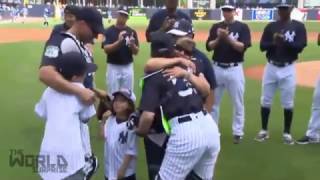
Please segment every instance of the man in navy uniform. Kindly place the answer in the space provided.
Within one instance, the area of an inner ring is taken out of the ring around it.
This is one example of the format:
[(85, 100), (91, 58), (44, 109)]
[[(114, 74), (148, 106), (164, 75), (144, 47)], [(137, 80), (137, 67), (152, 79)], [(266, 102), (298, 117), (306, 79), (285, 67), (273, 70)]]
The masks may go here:
[[(79, 52), (88, 63), (92, 63), (88, 52), (81, 42), (87, 42), (98, 36), (98, 34), (103, 33), (103, 28), (102, 15), (95, 9), (86, 7), (81, 9), (77, 17), (77, 20), (71, 28), (65, 32), (55, 35), (46, 42), (39, 71), (39, 79), (46, 85), (60, 92), (74, 94), (80, 98), (85, 104), (94, 104), (94, 92), (89, 88), (93, 88), (94, 84), (92, 74), (87, 74), (84, 83), (85, 88), (81, 88), (63, 78), (58, 69), (58, 60), (61, 55), (70, 52)], [(87, 168), (86, 174), (89, 178), (96, 171), (97, 167), (97, 158), (93, 154), (91, 149), (89, 128), (87, 124), (81, 123), (81, 134), (86, 155)]]
[(269, 116), (274, 95), (277, 89), (280, 88), (281, 98), (281, 102), (283, 109), (284, 122), (283, 137), (283, 142), (290, 145), (294, 145), (294, 140), (290, 133), (293, 116), (294, 101), (296, 85), (296, 80), (295, 61), (298, 60), (298, 54), (301, 53), (307, 44), (307, 39), (306, 30), (304, 24), (295, 20), (291, 20), (290, 16), (293, 6), (288, 4), (283, 3), (277, 6), (279, 18), (277, 21), (269, 23), (265, 28), (260, 41), (260, 48), (262, 52), (266, 51), (266, 57), (268, 62), (265, 68), (262, 83), (261, 108), (261, 129), (255, 139), (255, 141), (262, 142), (269, 138), (268, 125)]
[(137, 34), (135, 30), (131, 28), (126, 24), (129, 17), (129, 12), (127, 7), (120, 7), (118, 10), (118, 15), (117, 19), (116, 24), (111, 26), (104, 32), (105, 40), (102, 44), (102, 46), (107, 56), (107, 64), (106, 81), (108, 93), (111, 94), (123, 88), (133, 90), (134, 84), (134, 78), (133, 55), (137, 55), (139, 51), (139, 43)]
[(235, 7), (228, 5), (223, 5), (221, 8), (224, 17), (224, 21), (214, 24), (210, 30), (210, 33), (206, 43), (206, 47), (208, 51), (214, 51), (212, 59), (213, 59), (213, 67), (217, 82), (217, 86), (214, 97), (215, 102), (212, 108), (212, 115), (214, 120), (219, 121), (219, 109), (224, 90), (227, 90), (231, 98), (233, 105), (233, 122), (232, 126), (233, 134), (233, 140), (234, 144), (239, 144), (244, 134), (243, 130), (244, 130), (245, 117), (244, 102), (245, 80), (243, 69), (244, 53), (251, 45), (250, 31), (247, 25), (234, 19), (235, 13)]
[(155, 13), (151, 18), (149, 22), (149, 24), (146, 31), (146, 38), (149, 43), (151, 39), (151, 33), (158, 31), (166, 32), (171, 29), (173, 25), (176, 21), (181, 19), (185, 19), (191, 23), (192, 23), (190, 16), (186, 14), (180, 10), (177, 10), (178, 2), (178, 0), (165, 0), (165, 3), (166, 9), (160, 10)]

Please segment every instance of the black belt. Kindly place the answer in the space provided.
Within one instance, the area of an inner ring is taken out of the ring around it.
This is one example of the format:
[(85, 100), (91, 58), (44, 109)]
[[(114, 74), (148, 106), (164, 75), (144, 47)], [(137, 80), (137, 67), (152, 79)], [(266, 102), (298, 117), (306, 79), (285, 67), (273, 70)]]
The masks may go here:
[(280, 67), (285, 67), (290, 65), (294, 62), (280, 62), (269, 60), (268, 61), (269, 63), (275, 66)]
[(228, 68), (235, 67), (239, 65), (240, 64), (235, 62), (233, 63), (228, 63), (214, 62), (214, 64), (222, 68), (226, 68), (224, 69)]
[[(192, 121), (192, 120), (191, 116), (188, 115), (180, 118), (178, 118), (178, 123), (181, 124), (187, 122)], [(208, 113), (206, 112), (208, 111), (204, 110), (199, 111), (201, 112), (205, 115)]]

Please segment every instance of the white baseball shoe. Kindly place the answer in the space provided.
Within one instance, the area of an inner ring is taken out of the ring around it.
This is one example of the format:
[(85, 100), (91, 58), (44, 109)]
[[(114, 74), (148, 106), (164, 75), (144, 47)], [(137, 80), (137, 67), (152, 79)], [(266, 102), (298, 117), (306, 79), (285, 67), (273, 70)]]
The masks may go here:
[(260, 130), (258, 134), (257, 135), (254, 140), (259, 142), (263, 142), (267, 140), (268, 138), (269, 140), (269, 135), (268, 131), (264, 130)]
[(295, 144), (295, 142), (291, 135), (292, 134), (284, 133), (283, 136), (283, 140), (284, 144), (293, 145)]

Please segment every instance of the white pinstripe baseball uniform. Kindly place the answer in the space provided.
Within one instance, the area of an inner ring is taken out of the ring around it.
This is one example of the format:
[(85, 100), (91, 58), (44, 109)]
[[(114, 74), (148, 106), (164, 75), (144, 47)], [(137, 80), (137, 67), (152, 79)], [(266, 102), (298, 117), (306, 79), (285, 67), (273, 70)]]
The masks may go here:
[[(124, 159), (125, 155), (130, 155), (137, 156), (137, 150), (138, 140), (135, 133), (127, 128), (126, 121), (124, 122), (118, 123), (115, 116), (111, 116), (106, 122), (104, 130), (105, 138), (105, 150), (104, 154), (105, 160), (105, 176), (110, 180), (117, 180), (117, 173)], [(125, 178), (132, 175), (136, 173), (136, 158), (130, 162), (125, 174)]]
[(159, 174), (162, 180), (184, 180), (187, 175), (193, 170), (196, 174), (204, 180), (213, 179), (215, 165), (220, 149), (220, 136), (217, 125), (209, 114), (204, 115), (202, 111), (201, 113), (194, 113), (186, 115), (191, 117), (193, 120), (182, 124), (178, 122), (180, 117), (176, 117), (170, 120), (172, 131), (168, 142), (166, 151), (163, 162), (161, 166)]
[(169, 120), (171, 131), (164, 157), (160, 168), (159, 175), (162, 180), (184, 180), (191, 171), (194, 171), (196, 175), (204, 179), (212, 179), (214, 172), (215, 163), (220, 150), (220, 135), (216, 123), (209, 114), (203, 111), (203, 100), (201, 96), (193, 86), (184, 79), (180, 78), (174, 78), (170, 80), (162, 75), (161, 72), (145, 79), (145, 82), (139, 109), (145, 112), (151, 112), (155, 113), (160, 104), (163, 114)]

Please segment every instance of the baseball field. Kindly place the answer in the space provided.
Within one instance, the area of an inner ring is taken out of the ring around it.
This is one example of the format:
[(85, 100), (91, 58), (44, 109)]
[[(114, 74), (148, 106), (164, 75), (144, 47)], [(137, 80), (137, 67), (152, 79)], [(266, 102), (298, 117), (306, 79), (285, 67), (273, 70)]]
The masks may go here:
[[(233, 145), (231, 128), (232, 118), (232, 109), (230, 100), (226, 92), (223, 100), (221, 110), (220, 128), (221, 134), (221, 150), (216, 167), (215, 179), (220, 180), (318, 180), (320, 176), (320, 144), (291, 146), (282, 144), (283, 114), (278, 93), (273, 102), (270, 119), (270, 139), (263, 143), (258, 143), (253, 140), (260, 128), (260, 111), (261, 75), (263, 66), (266, 62), (264, 54), (259, 51), (259, 38), (266, 22), (248, 22), (252, 32), (253, 46), (247, 50), (245, 59), (246, 77), (245, 103), (246, 119), (245, 134), (243, 142), (238, 145)], [(44, 122), (37, 118), (33, 110), (35, 104), (39, 99), (45, 87), (38, 79), (38, 69), (44, 43), (52, 28), (44, 28), (41, 21), (33, 21), (25, 24), (19, 23), (0, 23), (0, 102), (0, 180), (39, 179), (39, 175), (32, 170), (33, 157), (37, 155), (39, 150), (44, 128)], [(305, 22), (308, 33), (308, 45), (300, 56), (297, 67), (298, 77), (298, 87), (296, 91), (294, 117), (292, 129), (293, 138), (299, 138), (305, 134), (311, 110), (313, 88), (312, 87), (320, 72), (320, 52), (320, 48), (316, 44), (316, 33), (320, 31), (319, 22)], [(135, 58), (135, 83), (142, 76), (143, 72), (143, 66), (149, 57), (149, 44), (145, 42), (144, 34), (148, 21), (143, 18), (131, 18), (128, 24), (139, 32), (140, 44), (140, 53)], [(97, 136), (98, 124), (95, 119), (90, 122), (92, 148), (99, 158), (101, 165), (97, 173), (93, 180), (103, 179), (104, 170), (103, 159), (103, 141)], [(100, 48), (100, 42), (96, 42), (94, 56), (99, 68), (96, 74), (96, 83), (99, 88), (105, 88), (105, 73), (106, 69), (105, 54)], [(196, 33), (197, 47), (211, 57), (211, 53), (205, 51), (205, 40), (213, 21), (194, 21)], [(137, 175), (139, 180), (147, 180), (145, 158), (143, 145), (140, 140)], [(138, 87), (138, 83), (135, 84), (135, 92), (139, 100), (141, 91)], [(14, 158), (24, 157), (24, 163), (13, 163)], [(51, 20), (51, 26), (59, 21)], [(110, 25), (106, 23), (106, 27)]]

